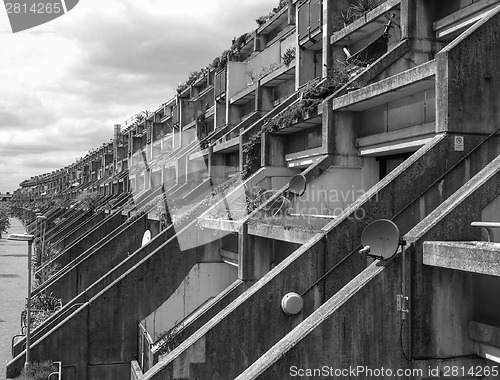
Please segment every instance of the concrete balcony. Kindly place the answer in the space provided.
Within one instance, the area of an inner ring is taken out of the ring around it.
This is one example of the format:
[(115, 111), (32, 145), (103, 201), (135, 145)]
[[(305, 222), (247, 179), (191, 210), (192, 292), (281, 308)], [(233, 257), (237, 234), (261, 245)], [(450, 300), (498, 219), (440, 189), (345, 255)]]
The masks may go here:
[(424, 243), (423, 260), (424, 265), (463, 271), (467, 272), (500, 277), (500, 243), (475, 241), (470, 242), (428, 241)]

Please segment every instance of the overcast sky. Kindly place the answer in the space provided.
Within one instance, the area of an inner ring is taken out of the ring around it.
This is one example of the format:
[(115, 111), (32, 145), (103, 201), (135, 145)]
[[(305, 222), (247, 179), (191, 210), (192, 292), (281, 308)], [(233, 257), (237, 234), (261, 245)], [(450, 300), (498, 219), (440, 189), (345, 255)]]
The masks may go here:
[(46, 24), (18, 33), (12, 34), (4, 5), (0, 8), (0, 192), (14, 191), (24, 179), (58, 169), (74, 162), (89, 151), (112, 138), (114, 125), (143, 110), (154, 110), (165, 101), (173, 97), (178, 83), (187, 79), (189, 72), (205, 67), (224, 50), (230, 47), (232, 38), (255, 29), (257, 17), (270, 12), (278, 0), (186, 0), (182, 1), (162, 0), (80, 0), (79, 4), (66, 14)]

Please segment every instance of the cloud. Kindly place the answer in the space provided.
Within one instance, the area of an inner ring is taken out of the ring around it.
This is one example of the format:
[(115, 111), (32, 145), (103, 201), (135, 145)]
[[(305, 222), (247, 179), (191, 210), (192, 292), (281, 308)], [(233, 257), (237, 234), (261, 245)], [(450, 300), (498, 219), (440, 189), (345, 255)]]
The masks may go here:
[[(72, 163), (91, 149), (100, 146), (112, 137), (114, 125), (145, 109), (153, 110), (174, 96), (178, 83), (186, 80), (190, 72), (206, 66), (224, 50), (230, 47), (232, 38), (256, 28), (255, 18), (270, 11), (278, 0), (229, 0), (170, 2), (162, 0), (147, 0), (139, 2), (115, 0), (87, 0), (80, 2), (71, 12), (44, 25), (16, 34), (4, 33), (8, 28), (0, 27), (0, 43), (3, 49), (0, 64), (0, 140), (0, 192), (12, 191), (25, 179), (61, 168)], [(3, 15), (0, 22), (9, 22)]]

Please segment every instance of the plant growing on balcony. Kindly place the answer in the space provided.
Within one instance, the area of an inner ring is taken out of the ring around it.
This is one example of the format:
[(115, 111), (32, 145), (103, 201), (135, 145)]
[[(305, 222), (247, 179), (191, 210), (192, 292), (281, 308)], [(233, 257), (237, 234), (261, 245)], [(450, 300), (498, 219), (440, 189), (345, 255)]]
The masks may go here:
[(37, 362), (32, 362), (25, 368), (21, 371), (21, 375), (15, 378), (17, 380), (48, 380), (50, 373), (57, 371), (56, 365), (53, 365), (51, 361), (46, 361), (41, 363)]
[(379, 6), (380, 1), (376, 0), (358, 0), (357, 2), (352, 5), (351, 6), (351, 7), (356, 15), (357, 19), (363, 16), (367, 13), (376, 8)]
[(267, 15), (265, 15), (261, 16), (256, 19), (256, 23), (260, 26), (264, 24), (282, 9), (286, 7), (288, 3), (287, 0), (280, 0), (278, 4), (278, 6), (274, 7), (271, 12)]
[(54, 263), (49, 263), (39, 270), (36, 274), (35, 280), (34, 282), (34, 286), (35, 290), (37, 288), (44, 283), (54, 276), (60, 269), (60, 264)]
[(232, 51), (230, 50), (226, 50), (222, 52), (220, 56), (216, 57), (213, 61), (211, 65), (212, 68), (218, 71), (223, 70), (227, 65), (227, 63), (230, 59), (232, 55)]
[(10, 226), (9, 214), (10, 214), (9, 208), (8, 204), (1, 204), (0, 207), (0, 240), (2, 237), (2, 232), (7, 232), (7, 230)]
[(98, 206), (99, 206), (99, 202), (101, 198), (101, 194), (98, 192), (92, 192), (84, 191), (84, 192), (80, 194), (77, 198), (77, 202), (79, 203), (79, 208), (82, 210), (95, 212)]
[(300, 121), (316, 112), (318, 105), (327, 97), (340, 88), (349, 81), (350, 78), (347, 69), (330, 69), (328, 76), (324, 80), (320, 82), (316, 79), (309, 82), (303, 91), (302, 98), (298, 101), (294, 103), (278, 114), (271, 118), (264, 121), (262, 128), (256, 133), (250, 137), (248, 141), (243, 146), (243, 152), (245, 157), (245, 161), (243, 165), (242, 176), (244, 179), (249, 177), (259, 166), (261, 137), (263, 133), (274, 133), (280, 128), (286, 128)]
[(283, 55), (282, 58), (283, 63), (288, 67), (295, 58), (296, 57), (296, 53), (295, 48), (288, 48)]
[[(43, 322), (60, 309), (62, 308), (62, 304), (60, 299), (55, 298), (51, 293), (48, 295), (43, 292), (41, 292), (31, 298), (32, 316), (31, 314), (32, 323), (32, 327), (34, 328), (42, 324)], [(27, 313), (25, 309), (22, 313), (22, 320), (24, 326), (26, 322)]]
[(341, 9), (338, 13), (337, 18), (343, 23), (345, 27), (352, 23), (353, 22), (358, 18), (352, 7), (347, 7), (349, 8)]
[(163, 355), (167, 354), (176, 348), (180, 344), (181, 344), (184, 339), (184, 333), (182, 324), (179, 324), (174, 327), (166, 332), (160, 335), (159, 341), (161, 341), (160, 346), (159, 355)]
[(358, 0), (357, 2), (351, 5), (347, 8), (340, 10), (337, 16), (344, 24), (344, 27), (350, 24), (359, 18), (376, 8), (380, 5), (380, 0)]

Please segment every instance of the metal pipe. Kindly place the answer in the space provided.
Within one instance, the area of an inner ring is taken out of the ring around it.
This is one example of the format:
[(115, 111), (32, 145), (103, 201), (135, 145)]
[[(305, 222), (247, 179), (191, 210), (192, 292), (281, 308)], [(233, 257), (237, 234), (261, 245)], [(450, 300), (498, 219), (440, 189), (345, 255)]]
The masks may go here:
[(31, 278), (32, 272), (31, 268), (32, 256), (32, 240), (28, 240), (28, 288), (27, 311), (27, 320), (26, 343), (26, 352), (25, 369), (27, 369), (30, 364), (30, 336), (31, 330), (30, 332), (31, 322), (31, 312), (30, 314), (31, 306)]

